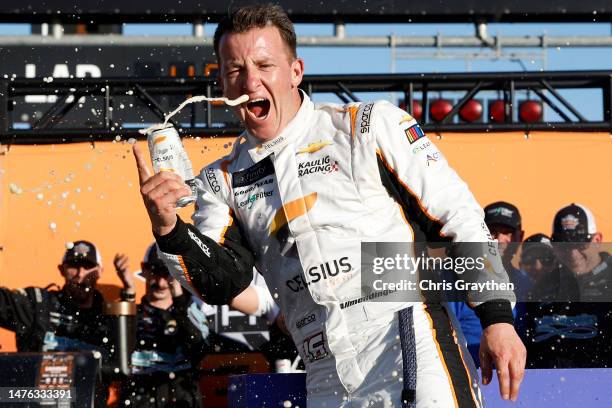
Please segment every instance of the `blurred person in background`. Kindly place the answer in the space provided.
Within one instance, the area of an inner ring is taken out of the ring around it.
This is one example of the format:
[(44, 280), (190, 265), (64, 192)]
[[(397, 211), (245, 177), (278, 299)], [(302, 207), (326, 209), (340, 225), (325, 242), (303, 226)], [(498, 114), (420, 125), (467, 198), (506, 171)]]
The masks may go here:
[[(502, 261), (510, 279), (514, 286), (514, 290), (518, 301), (524, 300), (531, 286), (531, 281), (528, 275), (523, 271), (515, 267), (512, 262), (524, 237), (524, 232), (522, 229), (522, 220), (521, 215), (517, 207), (507, 202), (501, 201), (489, 204), (484, 208), (485, 216), (485, 221), (494, 239), (498, 240), (498, 247), (502, 257)], [(516, 313), (521, 313), (518, 309)]]
[[(107, 318), (103, 314), (104, 300), (102, 294), (96, 289), (97, 283), (103, 271), (101, 256), (95, 245), (88, 241), (80, 240), (68, 244), (58, 268), (65, 284), (58, 290), (52, 290), (53, 284), (45, 288), (31, 287), (13, 290), (6, 288), (0, 288), (0, 327), (15, 332), (17, 348), (19, 352), (84, 351), (100, 351), (104, 362), (109, 355), (106, 341), (109, 337), (109, 327)], [(96, 406), (104, 406), (108, 390), (99, 381), (96, 390)]]
[(573, 290), (569, 288), (569, 294), (583, 302), (588, 301), (612, 301), (612, 265), (610, 265), (610, 255), (605, 250), (602, 233), (597, 231), (595, 219), (591, 211), (583, 205), (577, 204), (571, 204), (558, 211), (554, 219), (552, 241), (557, 244), (554, 246), (556, 255), (563, 266), (573, 274), (578, 284)]
[[(198, 385), (198, 370), (200, 361), (208, 349), (208, 328), (189, 292), (183, 291), (180, 284), (170, 277), (167, 267), (158, 257), (156, 244), (152, 244), (147, 250), (141, 265), (141, 273), (146, 283), (146, 290), (137, 309), (136, 349), (131, 355), (131, 366), (132, 374), (122, 383), (119, 404), (134, 407), (162, 407), (166, 406), (187, 407), (198, 407), (202, 404)], [(136, 301), (136, 292), (133, 274), (129, 270), (129, 258), (124, 254), (117, 254), (113, 260), (117, 274), (123, 284), (121, 295), (123, 301)]]
[[(132, 376), (123, 384), (119, 400), (120, 406), (129, 400), (130, 406), (162, 407), (169, 404), (180, 407), (200, 406), (201, 402), (198, 387), (199, 363), (207, 353), (229, 353), (250, 352), (249, 345), (217, 333), (208, 326), (207, 315), (212, 312), (210, 306), (183, 290), (178, 282), (171, 277), (165, 264), (158, 258), (156, 245), (152, 244), (147, 250), (141, 265), (141, 274), (146, 282), (146, 291), (137, 309), (137, 345), (132, 357)], [(271, 338), (262, 351), (273, 367), (274, 359), (295, 357), (297, 353), (293, 344), (287, 344), (286, 335), (281, 331), (282, 321), (278, 308), (266, 286), (262, 276), (254, 272), (254, 279), (249, 287), (233, 299), (229, 306), (247, 315), (263, 317), (270, 326)], [(116, 272), (123, 284), (121, 298), (125, 301), (136, 301), (136, 290), (133, 276), (129, 271), (129, 258), (124, 254), (117, 254), (114, 259)]]
[(521, 247), (521, 255), (519, 264), (520, 268), (529, 276), (533, 284), (532, 288), (528, 296), (529, 301), (542, 301), (555, 296), (558, 288), (559, 272), (559, 265), (554, 252), (551, 240), (547, 235), (540, 233), (532, 235), (525, 240)]
[(528, 333), (533, 326), (532, 320), (535, 312), (536, 316), (540, 307), (539, 302), (548, 301), (552, 301), (556, 299), (559, 287), (561, 268), (555, 256), (551, 240), (547, 235), (540, 233), (536, 233), (527, 238), (522, 244), (519, 265), (521, 269), (530, 277), (533, 285), (527, 295), (527, 301), (524, 305), (525, 312), (521, 321), (516, 325), (518, 333), (526, 344), (530, 339)]
[(558, 211), (554, 217), (552, 239), (554, 253), (559, 261), (553, 272), (541, 302), (530, 303), (527, 316), (526, 344), (528, 351), (528, 368), (559, 368), (612, 367), (612, 307), (609, 286), (612, 270), (608, 264), (609, 254), (604, 251), (601, 243), (604, 236), (597, 230), (594, 216), (588, 208), (579, 204), (571, 204)]
[(494, 239), (498, 240), (498, 248), (501, 254), (503, 264), (511, 282), (514, 284), (514, 291), (517, 300), (513, 312), (515, 318), (514, 325), (519, 334), (525, 331), (525, 321), (526, 305), (525, 303), (532, 288), (533, 282), (526, 272), (514, 266), (512, 262), (519, 248), (524, 237), (524, 232), (522, 229), (522, 217), (517, 207), (510, 203), (503, 201), (500, 201), (489, 204), (484, 208), (485, 216), (485, 221)]

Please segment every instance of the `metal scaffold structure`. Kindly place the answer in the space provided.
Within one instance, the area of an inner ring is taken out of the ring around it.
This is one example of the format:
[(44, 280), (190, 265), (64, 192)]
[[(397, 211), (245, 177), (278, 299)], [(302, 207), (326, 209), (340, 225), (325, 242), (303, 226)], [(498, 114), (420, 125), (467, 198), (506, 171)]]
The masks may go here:
[[(313, 6), (303, 1), (285, 0), (279, 2), (295, 23), (329, 23), (330, 35), (301, 35), (297, 40), (299, 47), (385, 47), (391, 50), (391, 74), (353, 75), (313, 75), (305, 77), (302, 88), (310, 94), (332, 93), (342, 102), (358, 101), (369, 93), (390, 93), (430, 131), (571, 130), (612, 131), (611, 106), (612, 71), (546, 72), (547, 52), (550, 48), (612, 47), (612, 35), (490, 35), (489, 28), (492, 23), (612, 23), (612, 8), (608, 0), (564, 0), (537, 2), (521, 0), (502, 6), (491, 2), (476, 0), (467, 5), (462, 1), (445, 0), (444, 6), (415, 0), (388, 0), (353, 3), (342, 0), (329, 0)], [(0, 118), (0, 143), (52, 143), (138, 136), (137, 129), (158, 121), (189, 95), (219, 96), (214, 70), (216, 59), (205, 25), (219, 21), (227, 12), (227, 5), (207, 0), (183, 0), (180, 8), (174, 9), (162, 1), (133, 2), (107, 0), (93, 8), (66, 0), (49, 0), (43, 4), (0, 4), (0, 22), (32, 23), (32, 35), (0, 36)], [(238, 133), (242, 129), (225, 107), (205, 104), (203, 108), (192, 105), (177, 117), (175, 124), (184, 135), (207, 136)], [(347, 35), (347, 23), (469, 23), (474, 25), (473, 35)], [(466, 59), (468, 73), (430, 74), (394, 74), (396, 60), (407, 58)], [(479, 59), (507, 59), (521, 63), (523, 58), (540, 59), (545, 72), (470, 73), (470, 62)], [(192, 26), (192, 35), (170, 36), (122, 35), (124, 23), (186, 23)], [(591, 92), (588, 100), (596, 105), (585, 113), (566, 92), (574, 89)], [(237, 1), (232, 4), (238, 6), (246, 2)]]
[[(360, 101), (360, 95), (375, 92), (395, 92), (403, 95), (408, 111), (413, 111), (418, 102), (421, 112), (419, 119), (425, 129), (431, 132), (451, 131), (550, 130), (612, 131), (612, 71), (578, 71), (580, 72), (441, 74), (320, 75), (305, 77), (301, 86), (309, 94), (332, 93), (345, 103)], [(142, 137), (136, 130), (148, 123), (161, 121), (176, 101), (191, 95), (220, 96), (220, 91), (214, 78), (114, 79), (83, 78), (79, 79), (58, 79), (51, 82), (27, 79), (4, 79), (0, 81), (0, 143), (7, 144), (51, 143), (102, 140), (112, 140), (118, 137)], [(242, 129), (225, 107), (206, 102), (202, 108), (189, 107), (173, 124), (185, 135), (196, 136), (237, 135)], [(29, 129), (18, 129), (10, 112), (29, 94), (48, 94), (56, 96), (56, 101)], [(588, 89), (600, 91), (601, 99), (601, 120), (590, 120), (560, 93), (565, 89)], [(517, 93), (531, 92), (560, 117), (560, 121), (527, 121), (517, 112), (519, 104)], [(462, 109), (485, 93), (500, 95), (501, 115), (495, 116), (489, 104), (488, 118), (472, 123), (460, 117)], [(463, 96), (452, 103), (440, 118), (432, 110), (434, 96), (444, 92), (460, 92)], [(71, 119), (71, 112), (80, 109), (82, 113)], [(130, 105), (132, 109), (119, 109)]]

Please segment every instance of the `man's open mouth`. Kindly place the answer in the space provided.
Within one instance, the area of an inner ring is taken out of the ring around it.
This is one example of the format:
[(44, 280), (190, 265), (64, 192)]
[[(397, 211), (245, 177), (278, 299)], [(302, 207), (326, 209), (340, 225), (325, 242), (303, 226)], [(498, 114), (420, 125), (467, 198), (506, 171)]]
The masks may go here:
[(254, 116), (259, 119), (265, 118), (268, 114), (270, 109), (270, 100), (262, 98), (257, 98), (252, 100), (247, 103), (247, 110)]

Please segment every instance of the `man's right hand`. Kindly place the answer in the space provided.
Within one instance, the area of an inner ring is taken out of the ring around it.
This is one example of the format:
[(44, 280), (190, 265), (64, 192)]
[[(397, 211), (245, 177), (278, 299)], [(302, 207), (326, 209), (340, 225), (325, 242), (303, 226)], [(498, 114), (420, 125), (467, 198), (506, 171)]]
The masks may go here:
[(193, 193), (178, 174), (167, 171), (162, 171), (153, 175), (147, 164), (148, 156), (143, 149), (137, 143), (133, 145), (133, 152), (135, 157), (139, 175), (140, 191), (151, 222), (154, 233), (158, 235), (165, 235), (172, 231), (176, 224), (176, 202), (183, 197), (189, 196)]
[(524, 377), (526, 361), (526, 349), (512, 325), (507, 323), (496, 323), (485, 328), (482, 335), (479, 354), (481, 363), (482, 381), (484, 385), (490, 384), (492, 377), (492, 373), (493, 365), (497, 370), (498, 380), (500, 392), (502, 399), (516, 401), (518, 397), (520, 385)]

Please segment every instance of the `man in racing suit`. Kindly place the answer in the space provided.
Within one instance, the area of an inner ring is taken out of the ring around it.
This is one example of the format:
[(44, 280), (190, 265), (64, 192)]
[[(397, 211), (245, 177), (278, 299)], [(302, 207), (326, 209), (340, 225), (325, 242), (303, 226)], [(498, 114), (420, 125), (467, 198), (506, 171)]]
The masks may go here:
[[(285, 14), (276, 6), (241, 7), (218, 27), (215, 40), (224, 94), (231, 99), (247, 93), (250, 101), (237, 107), (237, 113), (247, 128), (228, 156), (204, 168), (198, 177), (202, 182), (192, 226), (176, 216), (175, 200), (191, 193), (178, 176), (164, 171), (152, 177), (138, 144), (134, 146), (143, 197), (161, 253), (174, 276), (208, 303), (226, 303), (247, 287), (252, 277), (251, 265), (256, 265), (279, 304), (296, 346), (306, 364), (309, 406), (481, 406), (477, 382), (469, 370), (445, 309), (434, 303), (411, 302), (378, 303), (362, 301), (360, 288), (361, 242), (419, 242), (443, 240), (486, 243), (492, 239), (483, 221), (483, 212), (469, 191), (410, 115), (386, 102), (342, 105), (312, 103), (307, 95), (297, 89), (303, 75), (303, 61), (295, 56), (295, 34)], [(511, 292), (494, 294), (473, 305), (484, 327), (481, 352), (484, 382), (490, 381), (492, 362), (497, 366), (502, 397), (516, 399), (525, 364), (525, 351), (512, 326), (511, 301), (515, 300)], [(490, 262), (505, 276), (498, 256)], [(246, 27), (239, 20), (255, 24)]]

